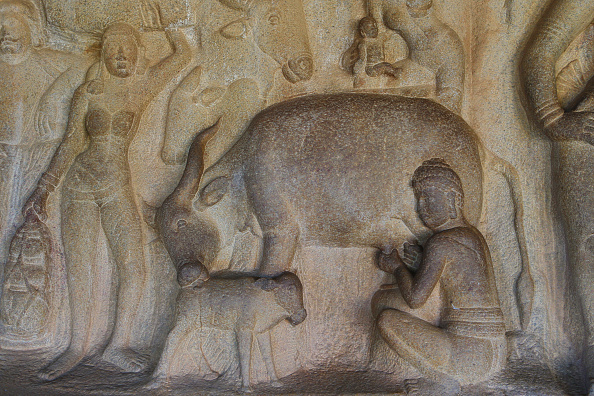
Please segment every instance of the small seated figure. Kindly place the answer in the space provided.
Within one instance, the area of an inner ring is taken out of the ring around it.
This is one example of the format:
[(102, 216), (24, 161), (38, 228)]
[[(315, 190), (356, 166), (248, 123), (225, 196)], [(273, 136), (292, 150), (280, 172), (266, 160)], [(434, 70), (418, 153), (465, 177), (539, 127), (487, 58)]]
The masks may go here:
[(367, 76), (374, 77), (385, 75), (398, 79), (401, 72), (400, 68), (396, 67), (385, 61), (384, 40), (378, 37), (378, 28), (376, 20), (373, 17), (367, 16), (360, 20), (358, 27), (359, 36), (343, 57), (343, 67), (351, 72), (355, 75), (355, 87), (362, 85), (365, 81), (359, 76), (361, 68)]
[[(431, 381), (437, 383), (452, 382), (457, 386), (484, 381), (501, 369), (506, 358), (505, 325), (497, 293), (489, 250), (482, 234), (466, 221), (463, 214), (463, 191), (460, 178), (442, 159), (434, 158), (423, 163), (414, 173), (412, 181), (415, 196), (418, 202), (417, 211), (421, 220), (433, 233), (424, 246), (419, 268), (414, 272), (406, 266), (396, 248), (389, 254), (381, 254), (378, 265), (381, 270), (395, 275), (403, 307), (385, 308), (378, 316), (377, 323), (380, 333), (390, 347)], [(414, 309), (423, 307), (438, 284), (441, 289), (443, 302), (439, 327), (414, 315)], [(407, 254), (413, 253), (409, 245)], [(413, 255), (420, 254), (418, 249)]]

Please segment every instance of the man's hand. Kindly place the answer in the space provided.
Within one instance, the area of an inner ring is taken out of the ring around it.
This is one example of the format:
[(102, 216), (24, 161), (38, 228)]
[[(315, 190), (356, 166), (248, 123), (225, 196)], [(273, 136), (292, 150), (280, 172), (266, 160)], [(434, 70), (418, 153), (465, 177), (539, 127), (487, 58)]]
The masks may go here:
[(566, 112), (559, 118), (545, 128), (549, 138), (556, 141), (571, 140), (583, 141), (592, 145), (594, 145), (594, 112)]
[(37, 188), (29, 198), (25, 204), (22, 213), (25, 218), (34, 217), (42, 221), (45, 221), (47, 217), (47, 211), (46, 207), (49, 194), (48, 190), (42, 187), (41, 188)]
[(401, 267), (404, 265), (398, 253), (397, 249), (393, 249), (391, 253), (387, 254), (380, 251), (380, 254), (378, 262), (378, 267), (383, 271), (388, 273), (393, 274)]
[(403, 246), (404, 256), (402, 260), (407, 267), (414, 273), (419, 267), (422, 260), (422, 254), (423, 250), (421, 246), (415, 243), (411, 244), (406, 241)]

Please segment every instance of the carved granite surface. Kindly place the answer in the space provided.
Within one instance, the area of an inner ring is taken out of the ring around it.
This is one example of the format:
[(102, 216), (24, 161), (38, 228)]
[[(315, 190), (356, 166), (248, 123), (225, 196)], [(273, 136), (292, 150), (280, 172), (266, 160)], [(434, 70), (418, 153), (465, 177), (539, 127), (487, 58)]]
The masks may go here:
[(0, 395), (385, 394), (442, 395), (594, 395), (594, 7), (594, 0), (221, 0), (0, 0)]

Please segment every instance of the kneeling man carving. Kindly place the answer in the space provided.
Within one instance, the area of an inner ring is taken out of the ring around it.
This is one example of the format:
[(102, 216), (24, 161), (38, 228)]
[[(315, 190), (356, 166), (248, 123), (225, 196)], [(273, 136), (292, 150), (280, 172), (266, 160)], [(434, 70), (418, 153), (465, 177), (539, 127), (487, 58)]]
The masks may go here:
[[(420, 253), (419, 246), (405, 244), (403, 261), (396, 248), (389, 254), (380, 254), (378, 265), (382, 270), (393, 274), (396, 278), (402, 307), (393, 304), (378, 315), (377, 323), (380, 334), (392, 349), (429, 379), (436, 382), (452, 381), (462, 385), (483, 382), (501, 369), (506, 357), (505, 325), (497, 293), (491, 259), (487, 245), (482, 234), (465, 220), (462, 209), (464, 196), (460, 179), (453, 169), (441, 159), (434, 158), (423, 163), (414, 173), (412, 181), (419, 217), (433, 233), (424, 246), (418, 270), (414, 271), (404, 263)], [(415, 309), (423, 307), (437, 286), (440, 285), (443, 303), (440, 322), (438, 327), (414, 315)], [(381, 302), (382, 298), (374, 298), (374, 304)]]

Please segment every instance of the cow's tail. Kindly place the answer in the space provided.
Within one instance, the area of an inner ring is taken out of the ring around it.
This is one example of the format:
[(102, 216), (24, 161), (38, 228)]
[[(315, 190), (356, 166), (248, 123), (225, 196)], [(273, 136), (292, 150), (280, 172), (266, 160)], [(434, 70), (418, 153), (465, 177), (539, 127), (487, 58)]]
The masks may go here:
[(527, 330), (530, 322), (534, 296), (534, 283), (531, 272), (524, 227), (524, 207), (521, 186), (518, 174), (514, 167), (506, 161), (498, 157), (485, 148), (483, 152), (485, 168), (488, 170), (493, 170), (503, 177), (509, 190), (514, 210), (514, 227), (517, 243), (519, 248), (521, 264), (521, 269), (515, 282), (514, 287), (514, 293), (519, 313), (520, 324), (523, 331)]

